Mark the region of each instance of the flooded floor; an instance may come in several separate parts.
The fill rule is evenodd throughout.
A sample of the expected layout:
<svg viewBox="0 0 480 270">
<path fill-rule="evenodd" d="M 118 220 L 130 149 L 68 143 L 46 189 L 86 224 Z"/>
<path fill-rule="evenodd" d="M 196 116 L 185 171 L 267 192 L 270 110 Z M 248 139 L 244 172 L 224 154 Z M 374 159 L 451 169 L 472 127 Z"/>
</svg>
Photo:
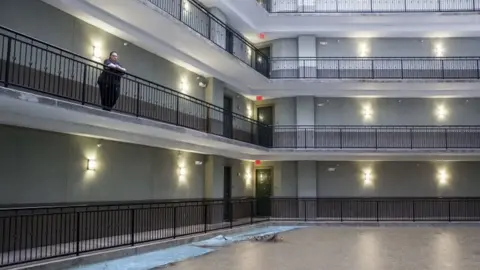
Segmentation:
<svg viewBox="0 0 480 270">
<path fill-rule="evenodd" d="M 331 270 L 433 270 L 480 270 L 480 227 L 309 227 L 289 232 L 281 233 L 279 242 L 260 242 L 250 241 L 242 242 L 218 249 L 217 251 L 163 268 L 169 270 L 208 270 L 212 269 L 239 270 L 304 270 L 320 269 Z"/>
</svg>

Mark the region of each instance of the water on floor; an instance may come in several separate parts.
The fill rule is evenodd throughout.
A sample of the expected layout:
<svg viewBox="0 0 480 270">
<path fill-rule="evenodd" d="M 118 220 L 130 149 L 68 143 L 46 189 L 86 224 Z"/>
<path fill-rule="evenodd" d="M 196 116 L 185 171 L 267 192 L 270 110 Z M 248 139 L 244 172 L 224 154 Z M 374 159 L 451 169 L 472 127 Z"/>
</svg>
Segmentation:
<svg viewBox="0 0 480 270">
<path fill-rule="evenodd" d="M 227 246 L 237 242 L 249 240 L 253 237 L 266 236 L 279 233 L 297 229 L 303 227 L 293 226 L 268 226 L 270 227 L 257 228 L 246 232 L 229 235 L 222 235 L 202 241 L 176 247 L 169 248 L 147 253 L 127 257 L 95 264 L 77 267 L 72 269 L 79 270 L 148 270 L 163 267 L 210 253 L 221 247 Z"/>
</svg>

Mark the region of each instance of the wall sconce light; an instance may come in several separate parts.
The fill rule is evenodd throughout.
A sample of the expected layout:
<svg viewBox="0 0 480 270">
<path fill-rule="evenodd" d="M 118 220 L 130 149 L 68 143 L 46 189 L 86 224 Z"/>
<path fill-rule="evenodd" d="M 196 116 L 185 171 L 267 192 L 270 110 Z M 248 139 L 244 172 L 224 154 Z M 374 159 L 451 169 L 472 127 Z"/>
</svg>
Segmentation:
<svg viewBox="0 0 480 270">
<path fill-rule="evenodd" d="M 100 50 L 98 46 L 92 46 L 92 59 L 95 61 L 101 61 L 101 59 Z"/>
<path fill-rule="evenodd" d="M 363 180 L 364 186 L 371 186 L 373 184 L 371 171 L 370 169 L 366 169 L 365 171 L 364 169 L 364 178 Z"/>
<path fill-rule="evenodd" d="M 361 42 L 363 43 L 360 43 L 358 49 L 358 53 L 360 57 L 367 57 L 369 54 L 369 50 L 368 46 L 365 42 Z"/>
<path fill-rule="evenodd" d="M 262 62 L 262 58 L 260 57 L 258 57 L 257 60 L 260 64 Z"/>
<path fill-rule="evenodd" d="M 253 114 L 252 108 L 249 106 L 248 105 L 246 111 L 247 117 L 251 118 Z"/>
<path fill-rule="evenodd" d="M 91 171 L 95 171 L 97 167 L 97 164 L 95 159 L 87 159 L 87 170 Z"/>
<path fill-rule="evenodd" d="M 441 169 L 441 171 L 440 169 L 437 176 L 439 183 L 439 184 L 443 186 L 448 184 L 448 175 L 445 169 Z"/>
<path fill-rule="evenodd" d="M 252 174 L 251 176 L 250 172 L 246 172 L 244 178 L 245 176 L 245 180 L 246 186 L 251 186 L 252 182 Z"/>
<path fill-rule="evenodd" d="M 264 116 L 263 115 L 259 115 L 259 120 L 262 121 L 264 120 Z"/>
<path fill-rule="evenodd" d="M 251 57 L 252 53 L 252 51 L 250 47 L 247 47 L 247 51 L 246 49 L 247 55 L 249 57 Z"/>
<path fill-rule="evenodd" d="M 183 3 L 184 11 L 190 11 L 190 2 L 189 4 L 188 0 L 183 0 Z"/>
<path fill-rule="evenodd" d="M 437 57 L 444 57 L 445 53 L 445 49 L 441 43 L 437 43 L 436 45 L 435 43 L 433 50 L 433 54 Z"/>
<path fill-rule="evenodd" d="M 373 111 L 370 105 L 365 105 L 363 109 L 362 113 L 364 117 L 364 119 L 368 120 L 372 118 L 373 114 Z"/>
<path fill-rule="evenodd" d="M 187 93 L 189 89 L 189 86 L 187 81 L 185 80 L 187 79 L 182 79 L 180 82 L 180 83 L 179 87 L 181 92 L 183 93 Z"/>
<path fill-rule="evenodd" d="M 448 112 L 445 107 L 444 105 L 439 105 L 437 108 L 436 113 L 438 120 L 444 120 L 448 114 Z"/>
<path fill-rule="evenodd" d="M 178 170 L 178 174 L 181 178 L 182 177 L 186 175 L 186 171 L 185 167 L 179 167 Z"/>
</svg>

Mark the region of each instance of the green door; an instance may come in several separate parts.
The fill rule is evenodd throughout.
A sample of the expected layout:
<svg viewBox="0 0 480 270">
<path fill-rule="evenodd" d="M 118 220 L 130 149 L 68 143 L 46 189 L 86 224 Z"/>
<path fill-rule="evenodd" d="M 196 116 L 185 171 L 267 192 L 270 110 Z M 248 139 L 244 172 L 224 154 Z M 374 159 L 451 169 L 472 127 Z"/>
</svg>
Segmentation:
<svg viewBox="0 0 480 270">
<path fill-rule="evenodd" d="M 256 215 L 264 217 L 270 216 L 271 206 L 270 198 L 272 195 L 272 188 L 273 176 L 272 169 L 256 169 L 256 202 L 257 200 L 256 207 Z"/>
</svg>

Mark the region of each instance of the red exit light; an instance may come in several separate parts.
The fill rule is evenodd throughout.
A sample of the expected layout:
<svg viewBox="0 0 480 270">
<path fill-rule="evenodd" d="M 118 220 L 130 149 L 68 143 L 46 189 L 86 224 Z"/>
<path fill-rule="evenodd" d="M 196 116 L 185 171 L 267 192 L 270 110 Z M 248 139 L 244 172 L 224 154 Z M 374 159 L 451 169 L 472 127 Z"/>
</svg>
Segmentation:
<svg viewBox="0 0 480 270">
<path fill-rule="evenodd" d="M 255 165 L 260 165 L 261 163 L 261 161 L 259 160 L 255 160 Z"/>
<path fill-rule="evenodd" d="M 258 37 L 261 39 L 264 39 L 265 38 L 265 34 L 264 33 L 260 33 L 259 35 L 258 33 Z"/>
<path fill-rule="evenodd" d="M 261 96 L 256 96 L 256 101 L 262 101 L 263 99 L 263 97 Z"/>
</svg>

